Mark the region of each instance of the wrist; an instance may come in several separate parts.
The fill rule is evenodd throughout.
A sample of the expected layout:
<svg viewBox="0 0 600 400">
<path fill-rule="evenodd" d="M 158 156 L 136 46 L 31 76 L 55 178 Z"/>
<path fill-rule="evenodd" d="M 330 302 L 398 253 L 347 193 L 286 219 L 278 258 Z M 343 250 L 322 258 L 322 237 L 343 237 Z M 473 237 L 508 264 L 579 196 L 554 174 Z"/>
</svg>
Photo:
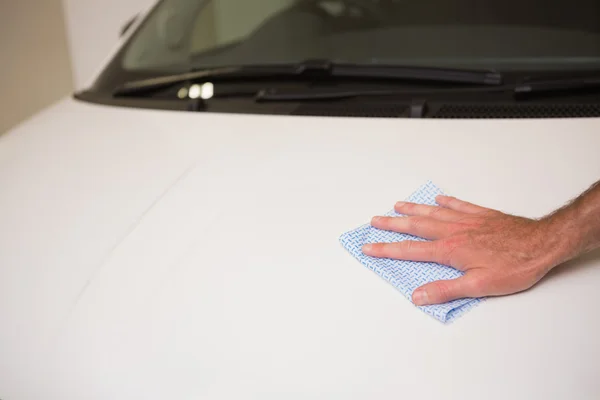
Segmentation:
<svg viewBox="0 0 600 400">
<path fill-rule="evenodd" d="M 539 220 L 540 228 L 542 230 L 545 244 L 545 250 L 547 253 L 548 270 L 557 266 L 578 256 L 585 251 L 584 247 L 585 245 L 583 240 L 584 236 L 579 222 L 577 217 L 568 212 L 559 212 Z"/>
</svg>

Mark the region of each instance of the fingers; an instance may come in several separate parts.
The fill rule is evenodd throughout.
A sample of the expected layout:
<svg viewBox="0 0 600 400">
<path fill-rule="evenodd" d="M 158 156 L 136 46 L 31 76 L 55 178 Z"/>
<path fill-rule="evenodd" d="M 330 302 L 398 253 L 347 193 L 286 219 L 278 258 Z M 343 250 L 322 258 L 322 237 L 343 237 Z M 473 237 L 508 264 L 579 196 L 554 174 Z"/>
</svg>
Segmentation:
<svg viewBox="0 0 600 400">
<path fill-rule="evenodd" d="M 440 221 L 432 218 L 415 216 L 410 217 L 374 217 L 371 222 L 372 226 L 379 229 L 401 233 L 405 233 L 423 238 L 435 240 L 440 238 L 447 237 L 451 232 L 451 223 Z"/>
<path fill-rule="evenodd" d="M 438 255 L 437 242 L 427 242 L 406 240 L 401 242 L 393 243 L 382 243 L 366 244 L 362 249 L 363 253 L 369 256 L 374 257 L 427 262 L 438 262 Z"/>
<path fill-rule="evenodd" d="M 434 218 L 443 221 L 454 221 L 458 220 L 462 217 L 459 212 L 438 206 L 434 206 L 411 203 L 403 202 L 397 202 L 394 208 L 397 213 L 410 216 L 424 216 Z"/>
<path fill-rule="evenodd" d="M 456 211 L 460 212 L 473 214 L 474 213 L 479 213 L 484 212 L 490 209 L 483 207 L 464 201 L 458 199 L 453 197 L 445 196 L 440 195 L 436 197 L 436 201 L 440 206 Z"/>
<path fill-rule="evenodd" d="M 429 283 L 418 288 L 413 292 L 412 299 L 415 305 L 420 306 L 446 303 L 453 300 L 464 298 L 480 297 L 484 295 L 485 289 L 476 273 L 472 271 L 459 278 L 451 280 L 442 280 Z"/>
</svg>

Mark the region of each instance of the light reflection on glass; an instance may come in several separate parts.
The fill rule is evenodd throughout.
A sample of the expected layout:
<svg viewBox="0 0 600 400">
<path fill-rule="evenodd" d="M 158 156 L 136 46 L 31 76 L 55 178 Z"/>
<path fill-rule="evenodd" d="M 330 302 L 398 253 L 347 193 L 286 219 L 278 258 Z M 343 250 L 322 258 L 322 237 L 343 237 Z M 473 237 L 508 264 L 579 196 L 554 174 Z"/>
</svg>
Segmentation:
<svg viewBox="0 0 600 400">
<path fill-rule="evenodd" d="M 212 83 L 208 82 L 204 84 L 203 83 L 201 90 L 201 98 L 205 100 L 212 98 L 214 95 L 214 86 Z"/>
<path fill-rule="evenodd" d="M 189 98 L 194 99 L 196 99 L 200 97 L 202 90 L 200 85 L 196 84 L 195 84 L 191 86 L 189 90 Z"/>
<path fill-rule="evenodd" d="M 178 91 L 177 95 L 179 99 L 183 99 L 187 97 L 188 95 L 188 91 L 187 87 L 183 87 Z"/>
</svg>

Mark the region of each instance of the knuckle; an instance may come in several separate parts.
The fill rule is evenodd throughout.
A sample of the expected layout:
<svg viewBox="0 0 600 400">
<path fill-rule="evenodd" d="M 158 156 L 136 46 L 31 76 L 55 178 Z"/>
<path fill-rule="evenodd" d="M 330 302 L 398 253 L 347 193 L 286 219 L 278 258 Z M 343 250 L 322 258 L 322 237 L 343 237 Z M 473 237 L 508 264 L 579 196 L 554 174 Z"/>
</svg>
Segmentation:
<svg viewBox="0 0 600 400">
<path fill-rule="evenodd" d="M 487 290 L 489 281 L 487 277 L 480 275 L 475 275 L 470 278 L 470 290 L 473 296 L 478 297 L 485 295 Z"/>
<path fill-rule="evenodd" d="M 388 256 L 397 255 L 400 250 L 401 252 L 401 243 L 383 243 L 382 246 L 382 253 L 386 256 Z"/>
<path fill-rule="evenodd" d="M 454 265 L 452 258 L 454 252 L 456 248 L 456 244 L 452 241 L 448 240 L 442 240 L 437 243 L 435 255 L 436 260 L 441 264 L 446 265 Z"/>
<path fill-rule="evenodd" d="M 447 282 L 442 281 L 438 281 L 435 286 L 436 294 L 440 302 L 445 302 L 449 300 L 451 298 L 452 294 L 450 288 L 450 287 Z"/>
<path fill-rule="evenodd" d="M 455 235 L 459 233 L 464 231 L 466 228 L 465 224 L 453 222 L 455 223 L 449 223 L 447 226 L 447 231 L 449 235 Z M 449 242 L 452 243 L 452 241 Z"/>
<path fill-rule="evenodd" d="M 470 214 L 464 215 L 454 223 L 463 228 L 462 230 L 475 230 L 480 228 L 489 221 L 488 219 L 479 215 Z"/>
<path fill-rule="evenodd" d="M 410 203 L 405 203 L 400 207 L 402 211 L 403 211 L 406 213 L 412 212 L 414 209 L 415 205 Z"/>
<path fill-rule="evenodd" d="M 507 215 L 502 212 L 497 210 L 492 210 L 488 209 L 483 211 L 484 215 L 495 218 L 504 217 Z"/>
<path fill-rule="evenodd" d="M 483 218 L 491 218 L 499 216 L 503 214 L 499 211 L 490 209 L 483 209 L 481 210 L 475 214 Z"/>
<path fill-rule="evenodd" d="M 423 219 L 419 217 L 408 217 L 407 221 L 408 225 L 411 230 L 416 231 L 420 229 L 423 223 Z"/>
<path fill-rule="evenodd" d="M 452 209 L 457 209 L 459 204 L 458 201 L 454 198 L 450 198 L 445 204 L 446 207 Z"/>
<path fill-rule="evenodd" d="M 413 246 L 413 241 L 409 240 L 408 240 L 401 242 L 399 245 L 399 249 L 405 251 L 409 251 Z"/>
<path fill-rule="evenodd" d="M 401 242 L 398 247 L 401 252 L 409 253 L 413 250 L 415 249 L 417 242 L 410 240 L 406 240 L 402 242 Z"/>
<path fill-rule="evenodd" d="M 432 217 L 436 217 L 441 215 L 442 208 L 438 207 L 434 207 L 430 209 L 429 214 Z"/>
</svg>

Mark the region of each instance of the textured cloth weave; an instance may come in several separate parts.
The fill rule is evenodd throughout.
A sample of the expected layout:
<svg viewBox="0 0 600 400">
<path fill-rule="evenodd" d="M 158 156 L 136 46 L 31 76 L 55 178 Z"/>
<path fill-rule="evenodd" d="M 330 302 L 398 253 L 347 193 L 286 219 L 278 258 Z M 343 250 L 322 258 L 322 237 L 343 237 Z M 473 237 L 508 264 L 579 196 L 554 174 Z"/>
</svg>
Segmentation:
<svg viewBox="0 0 600 400">
<path fill-rule="evenodd" d="M 362 251 L 362 246 L 368 243 L 383 243 L 400 242 L 406 240 L 414 240 L 425 241 L 425 239 L 405 234 L 380 230 L 368 224 L 343 234 L 340 238 L 341 244 L 357 259 L 368 268 L 390 283 L 411 301 L 413 291 L 424 284 L 439 280 L 456 279 L 464 273 L 453 268 L 435 263 L 404 261 L 388 259 L 382 259 L 366 256 Z M 424 312 L 445 323 L 453 320 L 478 304 L 483 299 L 460 299 L 443 304 L 418 307 Z M 435 197 L 444 193 L 432 183 L 428 182 L 409 197 L 408 202 L 430 205 L 436 205 Z M 390 216 L 401 216 L 393 210 L 383 215 Z"/>
</svg>

